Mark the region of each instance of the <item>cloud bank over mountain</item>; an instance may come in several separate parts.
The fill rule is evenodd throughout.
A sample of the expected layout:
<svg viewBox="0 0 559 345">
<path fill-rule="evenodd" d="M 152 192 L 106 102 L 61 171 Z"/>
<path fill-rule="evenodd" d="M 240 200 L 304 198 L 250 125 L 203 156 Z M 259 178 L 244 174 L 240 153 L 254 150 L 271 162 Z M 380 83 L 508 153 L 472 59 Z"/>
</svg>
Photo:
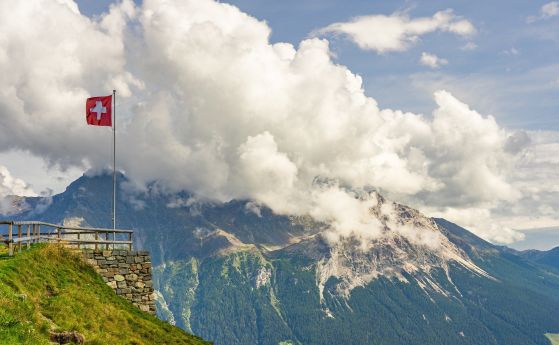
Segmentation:
<svg viewBox="0 0 559 345">
<path fill-rule="evenodd" d="M 500 127 L 492 116 L 481 115 L 443 89 L 433 94 L 436 105 L 431 117 L 392 109 L 380 109 L 376 101 L 364 93 L 361 77 L 333 60 L 327 39 L 307 38 L 296 47 L 287 43 L 270 43 L 270 27 L 233 6 L 209 0 L 169 1 L 146 0 L 139 8 L 129 0 L 112 6 L 110 12 L 95 21 L 81 14 L 72 1 L 33 1 L 0 4 L 0 116 L 5 125 L 0 130 L 0 150 L 23 149 L 61 166 L 78 166 L 100 170 L 109 165 L 111 132 L 106 128 L 87 127 L 82 110 L 87 96 L 109 94 L 113 88 L 117 90 L 118 164 L 138 188 L 157 179 L 165 191 L 189 190 L 209 199 L 251 198 L 283 214 L 308 214 L 334 224 L 341 234 L 375 234 L 378 226 L 367 217 L 368 201 L 356 199 L 356 190 L 372 186 L 391 198 L 458 221 L 481 213 L 487 217 L 471 224 L 486 239 L 506 242 L 519 238 L 512 225 L 492 224 L 492 214 L 527 198 L 542 194 L 519 183 L 517 164 L 525 161 L 531 142 L 528 134 L 513 133 Z M 466 35 L 474 30 L 448 10 L 420 22 L 398 17 L 414 29 L 398 35 L 393 44 L 375 50 L 399 50 L 423 33 L 440 30 Z M 332 183 L 316 185 L 317 175 Z"/>
<path fill-rule="evenodd" d="M 17 196 L 37 196 L 37 194 L 28 186 L 26 182 L 21 179 L 15 177 L 10 173 L 6 167 L 0 165 L 0 196 L 8 196 L 12 195 Z"/>
<path fill-rule="evenodd" d="M 0 165 L 0 214 L 9 214 L 18 204 L 17 197 L 15 199 L 14 196 L 36 196 L 37 195 L 27 183 L 21 179 L 13 176 L 6 167 Z"/>
</svg>

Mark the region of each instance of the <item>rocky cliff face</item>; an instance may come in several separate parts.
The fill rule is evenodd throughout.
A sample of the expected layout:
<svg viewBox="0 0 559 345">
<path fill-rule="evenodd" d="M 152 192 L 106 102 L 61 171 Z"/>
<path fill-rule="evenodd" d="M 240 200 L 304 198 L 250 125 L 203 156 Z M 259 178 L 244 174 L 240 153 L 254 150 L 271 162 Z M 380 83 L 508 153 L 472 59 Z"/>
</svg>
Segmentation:
<svg viewBox="0 0 559 345">
<path fill-rule="evenodd" d="M 350 238 L 329 245 L 325 256 L 319 259 L 317 265 L 317 285 L 321 291 L 328 280 L 332 277 L 339 279 L 335 290 L 347 299 L 354 288 L 365 286 L 375 279 L 381 277 L 394 278 L 408 284 L 410 279 L 414 279 L 422 289 L 447 295 L 452 292 L 444 290 L 433 278 L 432 272 L 438 269 L 444 270 L 448 282 L 452 283 L 449 271 L 449 263 L 453 262 L 481 277 L 492 278 L 489 274 L 475 264 L 465 252 L 451 242 L 433 220 L 426 217 L 418 211 L 402 205 L 388 201 L 381 196 L 375 193 L 376 205 L 371 211 L 371 217 L 377 218 L 383 226 L 382 233 L 378 238 L 371 239 L 364 243 L 358 239 Z M 460 293 L 455 286 L 454 292 Z"/>
</svg>

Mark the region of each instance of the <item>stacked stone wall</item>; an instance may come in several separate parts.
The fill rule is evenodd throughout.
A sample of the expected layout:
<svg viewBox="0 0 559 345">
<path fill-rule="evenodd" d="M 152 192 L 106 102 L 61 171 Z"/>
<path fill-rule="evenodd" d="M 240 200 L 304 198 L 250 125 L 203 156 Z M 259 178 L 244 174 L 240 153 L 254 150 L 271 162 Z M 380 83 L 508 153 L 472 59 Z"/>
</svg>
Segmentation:
<svg viewBox="0 0 559 345">
<path fill-rule="evenodd" d="M 109 286 L 120 296 L 128 300 L 140 309 L 151 314 L 156 314 L 155 297 L 153 288 L 151 259 L 148 251 L 141 251 L 132 252 L 124 250 L 115 250 L 93 251 L 89 250 L 83 252 L 88 263 L 92 265 L 101 276 L 108 286 Z"/>
</svg>

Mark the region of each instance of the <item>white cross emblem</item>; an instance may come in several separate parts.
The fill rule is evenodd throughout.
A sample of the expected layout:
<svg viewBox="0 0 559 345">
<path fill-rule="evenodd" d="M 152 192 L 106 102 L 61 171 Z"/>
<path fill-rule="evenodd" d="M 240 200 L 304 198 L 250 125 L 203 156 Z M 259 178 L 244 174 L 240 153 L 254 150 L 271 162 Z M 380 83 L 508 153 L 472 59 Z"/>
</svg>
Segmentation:
<svg viewBox="0 0 559 345">
<path fill-rule="evenodd" d="M 107 112 L 105 107 L 102 106 L 102 102 L 100 101 L 96 101 L 96 103 L 95 107 L 91 108 L 90 107 L 90 112 L 95 113 L 97 113 L 97 120 L 99 121 L 101 118 L 102 114 Z"/>
</svg>

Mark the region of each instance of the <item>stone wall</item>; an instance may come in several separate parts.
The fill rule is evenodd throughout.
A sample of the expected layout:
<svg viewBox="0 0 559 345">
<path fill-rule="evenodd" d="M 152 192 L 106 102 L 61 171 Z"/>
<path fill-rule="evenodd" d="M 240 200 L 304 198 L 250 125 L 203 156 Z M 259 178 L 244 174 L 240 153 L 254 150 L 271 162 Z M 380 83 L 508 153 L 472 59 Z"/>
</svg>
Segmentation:
<svg viewBox="0 0 559 345">
<path fill-rule="evenodd" d="M 88 263 L 92 265 L 108 285 L 115 290 L 116 294 L 128 300 L 140 309 L 151 314 L 156 314 L 155 297 L 153 289 L 151 260 L 149 252 L 143 251 L 131 252 L 124 250 L 109 250 L 99 251 L 85 250 L 84 255 Z"/>
</svg>

